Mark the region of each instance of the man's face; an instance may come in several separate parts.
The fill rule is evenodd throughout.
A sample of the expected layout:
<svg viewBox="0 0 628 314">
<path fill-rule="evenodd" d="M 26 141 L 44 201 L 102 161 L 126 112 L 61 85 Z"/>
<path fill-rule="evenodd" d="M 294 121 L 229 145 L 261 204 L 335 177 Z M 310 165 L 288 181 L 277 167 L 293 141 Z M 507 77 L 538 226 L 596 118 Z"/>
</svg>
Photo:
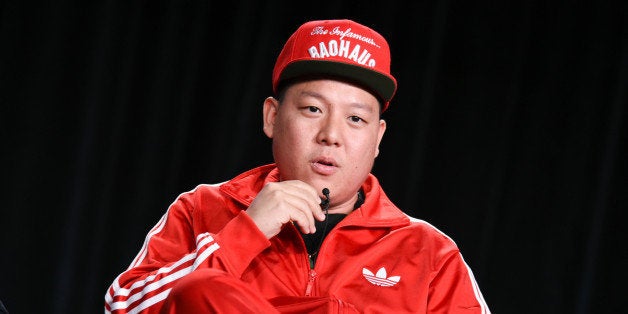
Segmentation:
<svg viewBox="0 0 628 314">
<path fill-rule="evenodd" d="M 287 88 L 284 98 L 281 103 L 271 97 L 264 102 L 264 133 L 273 140 L 273 155 L 279 169 L 281 180 L 301 180 L 311 185 L 319 191 L 326 187 L 330 189 L 332 205 L 345 203 L 352 206 L 355 201 L 357 191 L 368 175 L 379 152 L 378 147 L 386 128 L 385 121 L 380 119 L 378 101 L 371 93 L 354 85 L 334 80 L 323 79 L 296 83 Z"/>
</svg>

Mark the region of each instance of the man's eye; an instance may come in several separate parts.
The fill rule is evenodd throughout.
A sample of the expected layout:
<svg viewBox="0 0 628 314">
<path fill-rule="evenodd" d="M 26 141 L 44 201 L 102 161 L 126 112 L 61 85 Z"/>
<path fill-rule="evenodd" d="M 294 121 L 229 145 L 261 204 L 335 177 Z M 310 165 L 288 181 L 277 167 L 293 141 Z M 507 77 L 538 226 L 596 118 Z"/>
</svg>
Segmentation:
<svg viewBox="0 0 628 314">
<path fill-rule="evenodd" d="M 308 110 L 313 113 L 319 112 L 321 111 L 318 107 L 312 106 L 308 106 Z"/>
<path fill-rule="evenodd" d="M 349 119 L 353 122 L 357 123 L 363 121 L 364 121 L 364 120 L 357 116 L 350 116 Z"/>
</svg>

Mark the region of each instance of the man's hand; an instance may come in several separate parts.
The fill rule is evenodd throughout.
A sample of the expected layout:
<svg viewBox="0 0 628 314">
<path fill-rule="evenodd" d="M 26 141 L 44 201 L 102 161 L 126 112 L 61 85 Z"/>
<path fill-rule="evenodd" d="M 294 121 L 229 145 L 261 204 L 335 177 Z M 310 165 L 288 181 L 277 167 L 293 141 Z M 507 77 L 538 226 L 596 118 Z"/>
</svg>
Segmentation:
<svg viewBox="0 0 628 314">
<path fill-rule="evenodd" d="M 269 183 L 262 189 L 245 212 L 251 217 L 258 227 L 266 236 L 269 239 L 278 234 L 285 223 L 293 222 L 306 234 L 315 232 L 315 219 L 322 221 L 325 219 L 325 215 L 320 206 L 321 200 L 316 190 L 310 185 L 298 180 L 285 181 Z"/>
</svg>

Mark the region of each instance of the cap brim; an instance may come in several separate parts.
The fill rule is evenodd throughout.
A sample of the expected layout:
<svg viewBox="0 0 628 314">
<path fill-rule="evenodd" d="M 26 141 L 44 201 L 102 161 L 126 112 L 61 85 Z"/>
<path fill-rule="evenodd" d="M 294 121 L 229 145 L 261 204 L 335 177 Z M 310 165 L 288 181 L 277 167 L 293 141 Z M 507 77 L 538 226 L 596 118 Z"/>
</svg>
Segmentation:
<svg viewBox="0 0 628 314">
<path fill-rule="evenodd" d="M 349 81 L 357 83 L 369 89 L 386 102 L 390 101 L 394 95 L 396 88 L 396 83 L 394 79 L 384 74 L 358 66 L 334 61 L 312 60 L 304 60 L 300 61 L 295 61 L 287 65 L 282 72 L 279 78 L 279 84 L 284 81 L 306 76 L 330 76 L 340 78 L 344 78 Z"/>
</svg>

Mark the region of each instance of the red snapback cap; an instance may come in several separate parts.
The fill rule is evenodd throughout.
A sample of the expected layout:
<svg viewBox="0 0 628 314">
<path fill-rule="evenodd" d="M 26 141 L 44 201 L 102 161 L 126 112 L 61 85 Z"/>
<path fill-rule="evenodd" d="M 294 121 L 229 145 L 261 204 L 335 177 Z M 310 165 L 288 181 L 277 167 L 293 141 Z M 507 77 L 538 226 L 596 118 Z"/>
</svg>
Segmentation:
<svg viewBox="0 0 628 314">
<path fill-rule="evenodd" d="M 289 38 L 278 57 L 274 68 L 272 77 L 273 91 L 277 93 L 279 84 L 286 80 L 310 75 L 314 76 L 318 75 L 344 78 L 362 85 L 378 96 L 383 102 L 382 112 L 386 110 L 397 89 L 396 79 L 390 74 L 390 52 L 388 43 L 380 34 L 370 28 L 351 20 L 342 19 L 340 20 L 327 20 L 309 21 L 300 26 Z"/>
</svg>

